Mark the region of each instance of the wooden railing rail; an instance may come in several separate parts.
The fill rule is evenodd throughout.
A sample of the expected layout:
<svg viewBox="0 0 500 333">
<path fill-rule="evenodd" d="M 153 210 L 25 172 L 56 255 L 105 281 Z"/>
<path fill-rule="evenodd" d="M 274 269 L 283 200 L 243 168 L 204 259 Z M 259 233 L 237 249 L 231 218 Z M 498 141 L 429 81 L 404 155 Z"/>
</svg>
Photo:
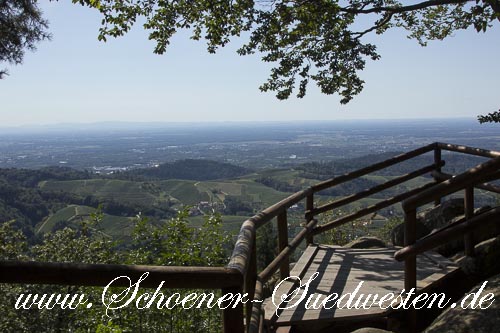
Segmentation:
<svg viewBox="0 0 500 333">
<path fill-rule="evenodd" d="M 484 190 L 495 193 L 500 194 L 500 188 L 499 186 L 487 183 L 480 183 L 473 186 L 475 187 L 475 188 Z M 442 181 L 448 180 L 454 177 L 455 176 L 450 174 L 434 171 L 431 173 L 434 178 L 439 180 Z M 490 177 L 492 181 L 493 180 L 500 178 L 500 172 L 497 172 L 488 177 L 485 177 L 484 181 L 488 181 Z"/>
<path fill-rule="evenodd" d="M 252 302 L 250 313 L 250 320 L 246 322 L 250 324 L 247 325 L 247 332 L 252 333 L 263 332 L 263 323 L 264 311 L 262 308 L 262 302 Z M 255 300 L 263 300 L 263 283 L 258 279 L 255 288 Z"/>
<path fill-rule="evenodd" d="M 144 273 L 150 273 L 139 285 L 145 288 L 157 288 L 162 282 L 162 288 L 180 288 L 221 290 L 222 294 L 242 292 L 243 279 L 239 271 L 223 267 L 192 267 L 125 265 L 100 264 L 61 263 L 39 262 L 0 261 L 0 283 L 47 284 L 85 286 L 97 286 L 104 287 L 114 280 L 113 286 L 120 287 L 130 287 L 130 281 L 135 284 Z M 235 307 L 229 306 L 223 310 L 223 327 L 225 332 L 244 332 L 242 304 Z M 115 280 L 119 276 L 127 276 L 130 280 L 124 278 Z"/>
<path fill-rule="evenodd" d="M 268 222 L 273 218 L 277 216 L 278 234 L 278 248 L 280 252 L 272 262 L 257 275 L 255 287 L 245 287 L 245 291 L 252 295 L 257 296 L 256 290 L 264 283 L 279 269 L 281 278 L 289 277 L 289 257 L 305 238 L 308 244 L 313 243 L 313 236 L 326 230 L 322 228 L 332 228 L 338 225 L 315 227 L 317 223 L 314 216 L 355 201 L 435 170 L 444 165 L 444 160 L 417 170 L 346 198 L 314 209 L 314 194 L 323 190 L 388 167 L 436 149 L 436 144 L 434 143 L 370 166 L 320 183 L 293 195 L 270 207 L 244 222 L 241 228 L 235 248 L 228 267 L 237 269 L 247 276 L 245 280 L 249 280 L 248 264 L 252 259 L 252 251 L 255 247 L 255 237 L 256 229 Z M 287 208 L 306 198 L 305 226 L 289 244 L 288 240 Z M 433 182 L 424 186 L 366 208 L 345 218 L 353 220 L 385 207 L 389 206 L 433 185 Z M 261 325 L 259 321 L 262 316 L 261 305 L 257 302 L 251 306 L 247 307 L 246 312 L 247 328 L 248 332 L 256 332 Z M 250 281 L 244 285 L 251 285 Z M 343 223 L 349 222 L 345 219 Z"/>
<path fill-rule="evenodd" d="M 248 299 L 262 300 L 262 285 L 267 282 L 278 269 L 280 269 L 281 278 L 289 277 L 289 257 L 298 246 L 306 239 L 307 235 L 310 235 L 313 228 L 316 224 L 318 220 L 310 220 L 304 227 L 285 248 L 283 248 L 273 261 L 257 275 L 253 296 L 255 297 Z M 257 302 L 247 303 L 248 307 L 247 308 L 247 332 L 262 332 L 262 320 L 263 316 L 262 303 L 258 301 Z M 287 266 L 288 275 L 284 276 L 282 268 L 285 263 Z"/>
<path fill-rule="evenodd" d="M 436 142 L 435 144 L 437 148 L 444 150 L 478 156 L 489 158 L 493 158 L 500 157 L 500 152 L 497 151 L 481 149 L 467 146 L 450 144 L 446 143 Z"/>
<path fill-rule="evenodd" d="M 120 276 L 127 276 L 135 283 L 143 273 L 149 272 L 148 277 L 140 285 L 147 288 L 156 288 L 164 280 L 163 286 L 167 288 L 185 288 L 220 289 L 242 285 L 242 278 L 238 271 L 222 267 L 147 266 L 143 265 L 88 264 L 72 263 L 30 262 L 8 261 L 0 261 L 1 272 L 0 277 L 0 283 L 19 283 L 28 284 L 32 283 L 81 286 L 105 286 L 112 280 Z M 113 285 L 128 287 L 128 282 L 121 278 Z"/>
<path fill-rule="evenodd" d="M 354 213 L 341 217 L 335 220 L 321 225 L 313 229 L 312 234 L 316 235 L 340 226 L 346 223 L 350 222 L 368 215 L 395 204 L 405 199 L 413 196 L 425 190 L 432 188 L 436 184 L 431 182 L 419 187 L 403 193 L 388 199 L 384 200 L 360 210 Z"/>
<path fill-rule="evenodd" d="M 245 221 L 240 229 L 236 243 L 232 253 L 231 258 L 227 267 L 232 269 L 236 269 L 240 271 L 242 275 L 245 275 L 250 258 L 255 236 L 256 229 L 262 226 L 285 211 L 293 205 L 299 202 L 312 193 L 312 189 L 310 188 L 298 192 L 269 207 Z"/>
<path fill-rule="evenodd" d="M 265 279 L 261 278 L 262 273 L 258 275 L 256 261 L 256 230 L 272 220 L 275 217 L 277 221 L 278 237 L 278 248 L 280 253 L 272 263 L 267 268 L 271 275 L 279 268 L 282 279 L 289 276 L 289 256 L 293 251 L 307 235 L 311 229 L 305 228 L 306 231 L 299 233 L 289 245 L 288 240 L 288 230 L 287 209 L 293 205 L 308 197 L 312 194 L 312 189 L 308 188 L 292 195 L 269 207 L 245 221 L 242 225 L 227 268 L 237 270 L 244 277 L 243 282 L 243 291 L 248 294 L 248 299 L 259 299 L 262 289 L 262 285 L 269 277 Z M 258 313 L 262 306 L 257 302 L 247 302 L 245 311 L 246 315 L 247 330 L 261 328 L 259 321 L 261 317 Z"/>
<path fill-rule="evenodd" d="M 444 181 L 407 199 L 402 202 L 402 206 L 404 211 L 405 229 L 405 248 L 410 248 L 417 243 L 416 232 L 417 208 L 433 201 L 439 202 L 441 198 L 461 190 L 465 190 L 464 204 L 465 214 L 465 220 L 462 225 L 451 229 L 454 232 L 461 231 L 464 238 L 464 249 L 467 256 L 474 256 L 474 245 L 472 241 L 472 233 L 473 228 L 469 226 L 473 219 L 474 205 L 474 194 L 473 189 L 486 180 L 490 179 L 500 171 L 500 155 L 497 157 L 491 157 L 491 159 L 472 168 L 454 177 Z M 409 254 L 405 255 L 405 290 L 416 289 L 417 275 L 416 251 Z M 481 156 L 488 153 L 488 157 L 497 155 L 490 151 L 475 149 L 469 147 L 446 145 L 446 149 Z M 414 308 L 409 314 L 410 331 L 415 331 L 417 323 L 416 315 L 416 311 Z M 443 231 L 441 238 L 448 233 L 451 231 Z M 476 223 L 484 220 L 479 218 Z M 432 236 L 431 240 L 436 240 Z M 424 241 L 426 245 L 428 241 Z"/>
<path fill-rule="evenodd" d="M 402 204 L 405 211 L 410 211 L 415 209 L 432 201 L 458 191 L 481 183 L 490 177 L 500 169 L 500 157 L 496 157 L 472 168 L 463 173 L 436 185 L 432 188 L 424 191 L 412 197 L 405 200 Z"/>
<path fill-rule="evenodd" d="M 313 216 L 338 208 L 382 191 L 386 189 L 390 188 L 427 173 L 431 172 L 439 167 L 444 166 L 445 162 L 441 161 L 437 164 L 433 164 L 396 178 L 394 178 L 384 183 L 375 186 L 369 189 L 364 190 L 360 192 L 347 196 L 324 205 L 316 208 L 311 211 L 307 213 L 306 217 Z"/>
<path fill-rule="evenodd" d="M 363 176 L 368 174 L 391 166 L 431 151 L 436 148 L 436 142 L 428 145 L 414 150 L 406 153 L 401 154 L 392 158 L 386 160 L 352 172 L 321 182 L 311 187 L 315 193 L 323 190 L 340 184 Z"/>
<path fill-rule="evenodd" d="M 470 232 L 480 227 L 485 227 L 489 225 L 498 223 L 498 218 L 500 218 L 500 207 L 496 207 L 477 216 L 473 217 L 468 220 L 464 219 L 461 223 L 454 224 L 448 227 L 445 227 L 427 236 L 420 239 L 416 242 L 399 250 L 395 254 L 395 259 L 399 261 L 406 260 L 408 257 L 417 255 L 453 240 L 461 237 L 466 233 Z"/>
</svg>

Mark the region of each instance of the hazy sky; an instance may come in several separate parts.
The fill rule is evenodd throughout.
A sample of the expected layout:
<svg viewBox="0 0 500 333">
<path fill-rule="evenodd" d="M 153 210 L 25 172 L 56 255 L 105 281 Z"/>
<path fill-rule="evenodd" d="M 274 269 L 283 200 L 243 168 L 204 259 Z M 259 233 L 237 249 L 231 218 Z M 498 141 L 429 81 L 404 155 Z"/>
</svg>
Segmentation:
<svg viewBox="0 0 500 333">
<path fill-rule="evenodd" d="M 161 56 L 152 54 L 154 43 L 147 40 L 147 35 L 139 25 L 127 36 L 104 43 L 96 41 L 101 18 L 94 11 L 63 1 L 42 3 L 45 16 L 50 22 L 52 41 L 41 43 L 36 52 L 27 54 L 23 65 L 9 68 L 10 76 L 0 82 L 0 103 L 1 126 L 71 122 L 128 121 L 195 121 L 322 120 L 345 119 L 473 117 L 478 114 L 495 111 L 500 107 L 499 94 L 500 67 L 498 63 L 500 53 L 499 26 L 481 35 L 473 31 L 461 31 L 443 42 L 431 42 L 428 47 L 422 48 L 413 40 L 407 40 L 403 31 L 392 31 L 374 38 L 383 59 L 367 63 L 367 69 L 360 75 L 366 82 L 364 91 L 346 106 L 340 106 L 338 96 L 324 96 L 312 85 L 305 99 L 292 98 L 287 101 L 277 101 L 272 93 L 261 93 L 257 87 L 267 79 L 270 64 L 261 63 L 259 55 L 240 57 L 234 52 L 242 41 L 238 41 L 214 55 L 207 54 L 203 43 L 189 40 L 186 32 L 175 37 L 167 53 Z"/>
</svg>

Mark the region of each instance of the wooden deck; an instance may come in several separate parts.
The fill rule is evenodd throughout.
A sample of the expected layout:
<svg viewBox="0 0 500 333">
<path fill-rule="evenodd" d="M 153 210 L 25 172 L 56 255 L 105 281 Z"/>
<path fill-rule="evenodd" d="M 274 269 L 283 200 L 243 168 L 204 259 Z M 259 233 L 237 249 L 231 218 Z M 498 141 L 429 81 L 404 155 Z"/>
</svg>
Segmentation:
<svg viewBox="0 0 500 333">
<path fill-rule="evenodd" d="M 368 309 L 339 309 L 335 307 L 331 309 L 326 309 L 320 305 L 327 295 L 335 293 L 339 295 L 354 292 L 360 281 L 364 281 L 352 304 L 356 301 L 360 294 L 378 294 L 379 298 L 391 292 L 398 296 L 404 288 L 404 264 L 393 259 L 395 248 L 367 249 L 352 249 L 326 245 L 310 245 L 305 251 L 289 275 L 300 277 L 301 281 L 284 281 L 278 288 L 274 298 L 274 305 L 270 298 L 265 300 L 264 304 L 266 324 L 272 326 L 292 326 L 299 323 L 302 327 L 306 323 L 330 322 L 367 319 L 387 316 L 387 310 L 383 310 L 375 305 Z M 453 272 L 459 268 L 455 264 L 435 252 L 427 252 L 417 257 L 418 275 L 417 287 L 419 291 L 426 289 L 449 273 Z M 288 303 L 284 303 L 281 307 L 290 307 L 290 309 L 276 310 L 282 295 L 287 295 L 298 288 L 300 284 L 304 285 L 315 272 L 319 272 L 317 276 L 311 283 L 307 295 L 299 305 L 293 306 L 303 293 L 303 287 L 295 298 Z M 318 309 L 311 308 L 306 309 L 305 304 L 309 296 L 314 293 L 311 305 L 318 296 Z M 333 305 L 333 301 L 327 305 Z"/>
</svg>

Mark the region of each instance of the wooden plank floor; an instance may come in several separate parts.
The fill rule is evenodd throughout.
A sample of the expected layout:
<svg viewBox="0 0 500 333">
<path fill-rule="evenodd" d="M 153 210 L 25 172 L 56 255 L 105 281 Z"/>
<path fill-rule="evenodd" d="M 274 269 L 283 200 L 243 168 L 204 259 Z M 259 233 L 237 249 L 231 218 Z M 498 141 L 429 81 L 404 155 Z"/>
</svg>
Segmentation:
<svg viewBox="0 0 500 333">
<path fill-rule="evenodd" d="M 368 310 L 364 309 L 339 309 L 335 307 L 329 309 L 319 306 L 326 296 L 335 293 L 340 295 L 354 291 L 361 280 L 363 283 L 357 294 L 377 294 L 381 297 L 391 291 L 397 295 L 404 289 L 404 263 L 396 261 L 393 256 L 396 249 L 351 249 L 326 245 L 311 245 L 305 251 L 289 275 L 301 277 L 301 284 L 305 284 L 314 273 L 318 272 L 317 277 L 311 282 L 307 295 L 299 305 L 292 307 L 300 297 L 302 291 L 289 303 L 290 309 L 277 310 L 276 304 L 280 303 L 281 295 L 286 295 L 297 289 L 300 283 L 289 281 L 284 281 L 276 291 L 273 304 L 271 299 L 265 299 L 265 318 L 268 324 L 275 326 L 287 326 L 299 322 L 303 324 L 307 322 L 353 320 L 384 316 L 386 312 L 375 305 Z M 456 265 L 433 251 L 417 256 L 417 290 L 428 286 L 457 269 Z M 314 293 L 314 299 L 319 296 L 318 309 L 305 309 L 305 303 L 309 296 Z M 287 307 L 285 302 L 281 307 Z"/>
</svg>

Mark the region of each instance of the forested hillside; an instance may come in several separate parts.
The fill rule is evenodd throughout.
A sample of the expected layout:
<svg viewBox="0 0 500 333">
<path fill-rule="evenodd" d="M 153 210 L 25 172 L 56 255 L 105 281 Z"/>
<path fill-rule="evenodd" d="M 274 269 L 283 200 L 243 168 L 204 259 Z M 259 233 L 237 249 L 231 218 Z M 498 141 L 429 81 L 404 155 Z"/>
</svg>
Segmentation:
<svg viewBox="0 0 500 333">
<path fill-rule="evenodd" d="M 146 216 L 154 223 L 160 224 L 185 207 L 189 207 L 189 219 L 193 225 L 200 226 L 203 216 L 215 211 L 223 214 L 224 229 L 236 233 L 244 219 L 296 192 L 322 180 L 337 176 L 394 156 L 399 153 L 383 153 L 363 157 L 321 162 L 306 163 L 292 168 L 250 170 L 234 165 L 206 160 L 183 160 L 154 167 L 107 175 L 103 175 L 67 168 L 53 167 L 36 170 L 22 169 L 0 169 L 0 222 L 15 220 L 15 225 L 23 231 L 30 241 L 36 241 L 42 234 L 70 226 L 74 226 L 100 208 L 104 215 L 102 219 L 102 232 L 112 237 L 123 237 L 130 233 L 132 220 L 139 214 Z M 320 202 L 325 202 L 364 190 L 434 162 L 432 156 L 422 156 L 394 166 L 388 169 L 347 182 L 321 192 L 316 198 Z M 357 202 L 346 208 L 352 210 L 375 203 L 379 199 L 395 195 L 428 182 L 429 178 L 419 177 L 413 180 Z M 444 168 L 445 172 L 455 173 L 481 162 L 481 158 L 459 155 L 442 155 L 449 165 Z M 495 203 L 496 197 L 478 192 L 476 200 L 480 205 Z M 388 217 L 400 213 L 400 206 L 378 212 Z"/>
</svg>

